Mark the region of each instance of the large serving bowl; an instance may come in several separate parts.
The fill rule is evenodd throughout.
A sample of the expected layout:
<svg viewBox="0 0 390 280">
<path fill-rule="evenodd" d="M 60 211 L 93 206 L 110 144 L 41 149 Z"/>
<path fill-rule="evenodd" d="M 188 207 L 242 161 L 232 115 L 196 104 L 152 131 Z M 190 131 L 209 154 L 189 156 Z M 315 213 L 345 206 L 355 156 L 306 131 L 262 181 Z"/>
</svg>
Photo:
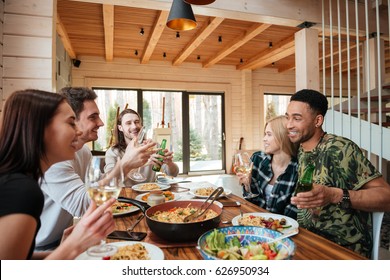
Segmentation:
<svg viewBox="0 0 390 280">
<path fill-rule="evenodd" d="M 184 200 L 172 201 L 150 207 L 145 203 L 135 200 L 127 198 L 120 198 L 120 201 L 131 203 L 140 208 L 145 214 L 147 224 L 150 230 L 161 239 L 172 242 L 189 242 L 197 241 L 201 235 L 211 229 L 218 227 L 221 219 L 222 209 L 218 204 L 213 203 L 209 208 L 217 213 L 217 216 L 203 221 L 199 221 L 184 223 L 170 223 L 158 221 L 151 218 L 156 211 L 168 211 L 176 207 L 186 208 L 190 203 L 193 208 L 200 208 L 204 201 L 200 200 Z"/>
<path fill-rule="evenodd" d="M 235 236 L 239 239 L 242 246 L 248 245 L 251 242 L 266 242 L 274 239 L 282 235 L 282 233 L 268 229 L 254 226 L 231 226 L 229 227 L 217 228 L 218 232 L 226 234 L 225 239 L 227 242 Z M 288 253 L 284 259 L 291 259 L 295 252 L 296 247 L 294 242 L 290 238 L 286 238 L 280 241 L 277 241 L 276 246 L 277 251 L 280 251 L 283 247 Z M 206 260 L 220 260 L 217 257 L 212 255 L 205 250 L 207 244 L 205 239 L 215 230 L 213 229 L 203 234 L 198 240 L 198 248 L 202 256 Z"/>
</svg>

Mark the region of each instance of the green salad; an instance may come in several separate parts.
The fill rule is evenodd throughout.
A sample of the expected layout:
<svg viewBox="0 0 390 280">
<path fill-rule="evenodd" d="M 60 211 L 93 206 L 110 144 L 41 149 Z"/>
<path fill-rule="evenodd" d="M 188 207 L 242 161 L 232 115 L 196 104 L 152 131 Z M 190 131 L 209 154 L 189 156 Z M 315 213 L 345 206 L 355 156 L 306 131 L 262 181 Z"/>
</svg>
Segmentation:
<svg viewBox="0 0 390 280">
<path fill-rule="evenodd" d="M 206 237 L 206 244 L 204 249 L 207 253 L 220 259 L 233 260 L 262 260 L 285 259 L 288 255 L 288 250 L 282 247 L 280 250 L 277 250 L 276 245 L 272 243 L 251 242 L 247 245 L 243 246 L 237 236 L 235 236 L 226 242 L 226 235 L 220 232 L 215 228 L 214 231 Z"/>
</svg>

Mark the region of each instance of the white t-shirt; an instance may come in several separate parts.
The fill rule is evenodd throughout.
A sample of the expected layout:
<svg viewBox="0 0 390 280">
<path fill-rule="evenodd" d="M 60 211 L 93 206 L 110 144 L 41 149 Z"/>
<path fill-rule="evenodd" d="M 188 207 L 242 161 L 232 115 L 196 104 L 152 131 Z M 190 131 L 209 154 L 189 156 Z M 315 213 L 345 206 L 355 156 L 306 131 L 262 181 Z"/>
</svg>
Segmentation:
<svg viewBox="0 0 390 280">
<path fill-rule="evenodd" d="M 84 182 L 87 167 L 92 156 L 91 151 L 85 144 L 80 150 L 76 152 L 74 160 L 60 162 L 51 166 L 44 175 L 44 179 L 41 186 L 45 198 L 44 207 L 41 217 L 41 227 L 36 238 L 36 250 L 45 250 L 52 249 L 58 246 L 58 242 L 61 240 L 64 230 L 72 224 L 74 216 L 80 217 L 85 213 L 90 204 L 90 199 L 88 194 L 85 189 Z"/>
</svg>

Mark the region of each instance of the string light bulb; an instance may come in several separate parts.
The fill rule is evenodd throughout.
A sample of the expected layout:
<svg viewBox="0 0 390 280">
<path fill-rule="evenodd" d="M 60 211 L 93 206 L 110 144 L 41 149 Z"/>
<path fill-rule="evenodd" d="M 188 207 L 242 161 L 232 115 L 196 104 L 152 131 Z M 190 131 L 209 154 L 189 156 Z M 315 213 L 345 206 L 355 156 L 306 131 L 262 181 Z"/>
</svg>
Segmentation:
<svg viewBox="0 0 390 280">
<path fill-rule="evenodd" d="M 134 54 L 136 55 L 134 56 L 138 56 L 138 50 L 135 50 Z"/>
<path fill-rule="evenodd" d="M 166 52 L 163 53 L 163 58 L 166 58 L 167 54 L 166 56 Z"/>
<path fill-rule="evenodd" d="M 218 36 L 218 42 L 221 43 L 222 41 L 222 36 Z"/>
<path fill-rule="evenodd" d="M 243 62 L 243 58 L 240 59 L 240 64 L 244 63 Z"/>
<path fill-rule="evenodd" d="M 201 60 L 199 59 L 201 58 L 199 54 L 197 57 L 197 60 Z"/>
<path fill-rule="evenodd" d="M 176 34 L 176 38 L 180 38 L 180 32 L 177 31 Z"/>
<path fill-rule="evenodd" d="M 139 34 L 142 36 L 145 34 L 143 33 L 145 33 L 143 28 L 142 27 Z"/>
<path fill-rule="evenodd" d="M 269 42 L 269 48 L 272 48 L 273 47 L 273 43 L 271 42 Z"/>
</svg>

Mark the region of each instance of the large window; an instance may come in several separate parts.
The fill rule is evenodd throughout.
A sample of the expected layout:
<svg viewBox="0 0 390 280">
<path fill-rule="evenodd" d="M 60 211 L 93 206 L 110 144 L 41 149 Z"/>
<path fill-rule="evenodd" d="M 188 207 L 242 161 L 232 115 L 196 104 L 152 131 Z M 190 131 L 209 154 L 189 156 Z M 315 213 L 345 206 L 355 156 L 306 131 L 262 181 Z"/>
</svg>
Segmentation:
<svg viewBox="0 0 390 280">
<path fill-rule="evenodd" d="M 164 121 L 164 127 L 172 129 L 172 136 L 169 149 L 174 152 L 174 160 L 178 165 L 181 173 L 187 174 L 193 172 L 207 173 L 212 172 L 222 172 L 225 165 L 224 130 L 223 93 L 193 93 L 173 91 L 165 91 L 130 89 L 108 89 L 94 88 L 98 96 L 98 104 L 105 126 L 99 129 L 99 139 L 93 143 L 93 149 L 105 151 L 110 145 L 116 114 L 127 107 L 135 110 L 142 116 L 144 125 L 147 130 L 147 138 L 153 138 L 153 130 L 158 127 L 162 128 L 162 121 Z"/>
</svg>

